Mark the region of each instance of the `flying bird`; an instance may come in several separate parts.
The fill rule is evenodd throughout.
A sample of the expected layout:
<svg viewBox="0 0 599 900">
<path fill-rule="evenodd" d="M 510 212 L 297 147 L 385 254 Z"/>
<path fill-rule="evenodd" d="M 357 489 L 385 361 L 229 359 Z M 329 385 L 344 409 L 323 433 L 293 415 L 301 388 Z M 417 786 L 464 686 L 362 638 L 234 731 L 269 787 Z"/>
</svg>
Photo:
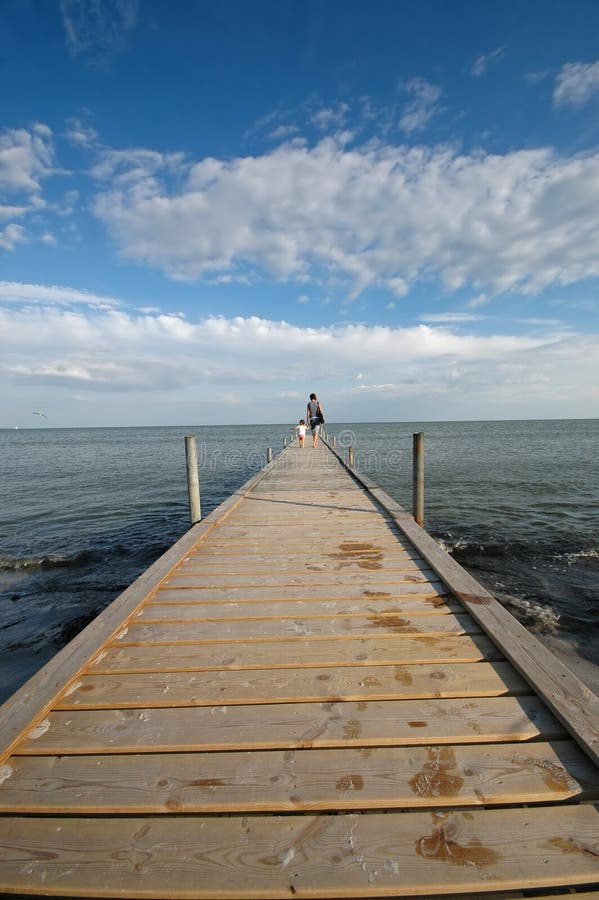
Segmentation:
<svg viewBox="0 0 599 900">
<path fill-rule="evenodd" d="M 32 411 L 33 414 L 39 416 L 46 418 L 47 416 L 46 414 L 40 411 Z"/>
</svg>

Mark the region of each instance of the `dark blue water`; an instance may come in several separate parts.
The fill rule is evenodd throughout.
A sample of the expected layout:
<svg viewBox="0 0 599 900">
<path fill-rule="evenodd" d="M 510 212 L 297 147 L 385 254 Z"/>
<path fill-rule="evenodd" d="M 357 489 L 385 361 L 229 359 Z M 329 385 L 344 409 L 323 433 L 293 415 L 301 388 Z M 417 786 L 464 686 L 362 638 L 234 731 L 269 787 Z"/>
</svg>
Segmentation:
<svg viewBox="0 0 599 900">
<path fill-rule="evenodd" d="M 0 432 L 0 701 L 6 698 L 109 603 L 189 527 L 183 435 L 197 434 L 203 514 L 207 514 L 264 464 L 267 445 L 279 450 L 290 431 L 286 426 L 222 426 L 112 429 L 37 429 Z M 412 432 L 424 431 L 426 450 L 426 528 L 535 633 L 553 632 L 574 641 L 579 654 L 599 663 L 599 468 L 596 461 L 599 435 L 599 420 L 562 421 L 327 425 L 341 446 L 354 443 L 357 465 L 405 507 L 410 509 Z"/>
</svg>

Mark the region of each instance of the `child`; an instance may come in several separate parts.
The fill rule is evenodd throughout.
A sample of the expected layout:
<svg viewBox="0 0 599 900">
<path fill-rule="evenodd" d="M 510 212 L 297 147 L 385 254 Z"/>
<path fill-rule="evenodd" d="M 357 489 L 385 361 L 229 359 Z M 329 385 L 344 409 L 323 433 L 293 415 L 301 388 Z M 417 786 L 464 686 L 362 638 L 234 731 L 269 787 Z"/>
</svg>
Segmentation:
<svg viewBox="0 0 599 900">
<path fill-rule="evenodd" d="M 306 423 L 304 419 L 300 419 L 299 424 L 293 427 L 298 431 L 298 437 L 299 447 L 302 448 L 304 447 L 304 441 L 307 428 Z"/>
</svg>

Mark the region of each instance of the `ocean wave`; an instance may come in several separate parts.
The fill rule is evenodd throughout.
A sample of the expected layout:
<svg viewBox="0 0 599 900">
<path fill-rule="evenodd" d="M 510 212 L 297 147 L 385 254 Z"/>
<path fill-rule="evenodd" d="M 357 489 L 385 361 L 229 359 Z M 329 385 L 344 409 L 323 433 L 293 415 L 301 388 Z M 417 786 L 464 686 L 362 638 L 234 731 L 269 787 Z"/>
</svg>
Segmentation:
<svg viewBox="0 0 599 900">
<path fill-rule="evenodd" d="M 58 568 L 63 567 L 76 566 L 80 565 L 89 560 L 90 556 L 89 552 L 84 550 L 69 556 L 56 554 L 36 556 L 24 556 L 20 557 L 0 556 L 0 571 L 15 571 Z"/>
<path fill-rule="evenodd" d="M 549 606 L 545 606 L 525 598 L 521 598 L 513 595 L 497 596 L 505 607 L 510 609 L 518 620 L 529 627 L 531 631 L 547 635 L 556 634 L 560 631 L 561 617 L 557 611 Z"/>
<path fill-rule="evenodd" d="M 448 553 L 455 556 L 462 563 L 467 562 L 469 558 L 481 555 L 488 558 L 539 561 L 562 562 L 570 566 L 579 562 L 599 560 L 599 549 L 593 542 L 592 546 L 584 540 L 564 536 L 558 541 L 534 541 L 503 539 L 492 534 L 454 536 L 449 532 L 433 533 L 437 542 Z"/>
<path fill-rule="evenodd" d="M 581 550 L 556 554 L 555 558 L 559 560 L 564 560 L 568 565 L 572 565 L 581 560 L 590 560 L 599 559 L 599 549 L 595 548 L 589 548 Z"/>
</svg>

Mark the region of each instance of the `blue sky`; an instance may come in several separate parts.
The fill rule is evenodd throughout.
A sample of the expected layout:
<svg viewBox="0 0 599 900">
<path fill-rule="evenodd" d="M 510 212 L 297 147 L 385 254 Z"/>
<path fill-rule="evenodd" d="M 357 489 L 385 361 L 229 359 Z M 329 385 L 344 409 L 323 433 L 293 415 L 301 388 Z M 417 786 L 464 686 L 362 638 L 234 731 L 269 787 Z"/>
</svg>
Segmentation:
<svg viewBox="0 0 599 900">
<path fill-rule="evenodd" d="M 327 2 L 166 2 L 155 0 L 4 0 L 0 38 L 0 375 L 2 427 L 242 423 L 296 421 L 311 390 L 318 392 L 330 421 L 598 417 L 599 411 L 599 5 L 594 0 Z"/>
</svg>

